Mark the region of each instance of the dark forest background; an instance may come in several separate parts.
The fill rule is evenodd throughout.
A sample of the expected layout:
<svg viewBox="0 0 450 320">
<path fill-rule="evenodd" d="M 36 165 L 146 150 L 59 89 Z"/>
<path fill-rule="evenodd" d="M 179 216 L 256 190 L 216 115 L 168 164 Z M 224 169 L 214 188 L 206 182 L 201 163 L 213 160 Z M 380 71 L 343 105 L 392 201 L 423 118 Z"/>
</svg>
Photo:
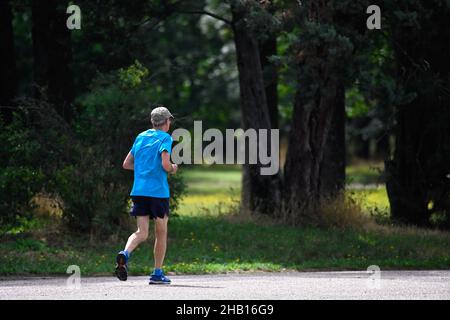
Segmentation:
<svg viewBox="0 0 450 320">
<path fill-rule="evenodd" d="M 14 226 L 32 213 L 32 197 L 42 194 L 52 197 L 62 209 L 65 225 L 78 232 L 106 234 L 124 222 L 131 178 L 120 166 L 138 132 L 148 129 L 151 106 L 165 104 L 177 117 L 175 127 L 192 128 L 193 120 L 202 119 L 204 127 L 231 128 L 280 129 L 283 144 L 287 151 L 279 175 L 261 177 L 258 165 L 243 166 L 241 210 L 278 218 L 290 225 L 321 224 L 326 205 L 345 202 L 346 165 L 356 159 L 374 159 L 385 162 L 381 181 L 386 184 L 392 222 L 423 227 L 450 228 L 450 124 L 450 2 L 442 0 L 381 0 L 377 1 L 323 0 L 288 1 L 214 0 L 135 0 L 131 1 L 105 0 L 0 0 L 0 139 L 0 224 Z M 69 30 L 66 26 L 68 4 L 79 5 L 82 15 L 81 30 Z M 381 7 L 381 30 L 369 30 L 366 25 L 368 6 L 373 4 Z M 182 178 L 176 176 L 171 179 L 174 208 L 184 191 Z"/>
</svg>

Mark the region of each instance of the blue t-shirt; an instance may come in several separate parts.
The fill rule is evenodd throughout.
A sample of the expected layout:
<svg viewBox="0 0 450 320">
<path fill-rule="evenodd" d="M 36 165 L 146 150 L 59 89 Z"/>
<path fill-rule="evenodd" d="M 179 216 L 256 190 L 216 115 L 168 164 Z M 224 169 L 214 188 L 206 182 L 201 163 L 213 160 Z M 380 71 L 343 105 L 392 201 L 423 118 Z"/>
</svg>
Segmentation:
<svg viewBox="0 0 450 320">
<path fill-rule="evenodd" d="M 161 152 L 166 151 L 170 154 L 173 140 L 169 134 L 160 130 L 150 129 L 139 134 L 136 139 L 130 151 L 134 158 L 134 181 L 132 190 L 130 196 L 144 196 L 160 198 L 170 198 L 169 185 L 167 179 L 167 173 L 162 166 Z"/>
</svg>

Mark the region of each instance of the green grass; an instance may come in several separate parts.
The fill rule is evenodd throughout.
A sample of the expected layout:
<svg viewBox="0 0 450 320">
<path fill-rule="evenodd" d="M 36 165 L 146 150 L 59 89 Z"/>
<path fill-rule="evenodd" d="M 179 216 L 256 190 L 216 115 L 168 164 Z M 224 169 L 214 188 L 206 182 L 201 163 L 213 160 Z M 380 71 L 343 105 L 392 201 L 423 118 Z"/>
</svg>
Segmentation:
<svg viewBox="0 0 450 320">
<path fill-rule="evenodd" d="M 373 213 L 375 212 L 389 214 L 390 206 L 385 186 L 379 186 L 375 188 L 365 189 L 351 189 L 347 191 L 355 199 L 360 203 L 363 210 L 367 213 Z"/>
<path fill-rule="evenodd" d="M 253 222 L 238 222 L 226 217 L 190 217 L 178 217 L 170 221 L 169 249 L 165 264 L 165 271 L 179 273 L 209 273 L 262 270 L 267 271 L 298 270 L 363 270 L 373 264 L 379 265 L 381 269 L 404 268 L 448 268 L 450 264 L 450 234 L 412 229 L 391 229 L 381 228 L 375 231 L 329 230 L 314 228 L 296 228 L 281 226 L 257 224 Z M 21 236 L 14 241 L 3 241 L 0 245 L 0 252 L 2 259 L 0 266 L 0 274 L 44 274 L 65 273 L 67 266 L 74 264 L 80 266 L 83 275 L 111 274 L 116 251 L 122 248 L 123 241 L 90 243 L 88 239 L 77 238 L 54 244 L 44 239 L 33 239 Z M 132 274 L 146 274 L 151 271 L 152 259 L 151 250 L 152 238 L 133 254 L 130 266 Z"/>
<path fill-rule="evenodd" d="M 179 211 L 181 215 L 185 216 L 214 215 L 220 214 L 222 210 L 227 209 L 239 201 L 241 188 L 241 171 L 239 167 L 235 166 L 224 166 L 194 166 L 183 172 L 187 186 L 187 196 L 182 200 Z"/>
<path fill-rule="evenodd" d="M 241 172 L 239 167 L 235 166 L 192 166 L 194 167 L 184 171 L 188 189 L 188 196 L 183 199 L 179 210 L 182 215 L 188 215 L 201 216 L 206 214 L 213 215 L 236 204 L 240 200 L 241 184 Z M 362 208 L 368 213 L 385 213 L 389 212 L 389 203 L 386 191 L 384 185 L 372 185 L 380 182 L 379 173 L 382 164 L 376 163 L 368 164 L 357 164 L 346 169 L 347 175 L 347 180 L 353 183 L 364 184 L 370 184 L 370 188 L 364 189 L 348 189 L 348 193 L 352 194 L 361 204 Z"/>
<path fill-rule="evenodd" d="M 364 270 L 373 263 L 383 269 L 447 269 L 450 265 L 450 233 L 409 228 L 397 228 L 382 226 L 365 230 L 305 228 L 296 228 L 279 225 L 262 220 L 254 220 L 234 215 L 236 203 L 239 199 L 241 174 L 239 168 L 233 166 L 195 167 L 184 171 L 188 187 L 188 196 L 182 201 L 178 216 L 169 221 L 169 247 L 165 263 L 166 271 L 172 273 L 214 273 L 263 270 L 268 271 L 299 270 Z M 0 241 L 0 253 L 2 260 L 0 267 L 0 275 L 37 274 L 64 274 L 68 266 L 74 264 L 80 266 L 83 275 L 110 275 L 114 264 L 115 253 L 122 248 L 130 230 L 123 230 L 121 236 L 107 241 L 92 242 L 88 237 L 69 236 L 57 227 L 52 217 L 25 225 Z M 367 212 L 387 210 L 389 205 L 384 187 L 365 190 L 348 190 L 360 201 Z M 152 264 L 152 237 L 134 252 L 130 266 L 133 275 L 150 273 Z"/>
</svg>

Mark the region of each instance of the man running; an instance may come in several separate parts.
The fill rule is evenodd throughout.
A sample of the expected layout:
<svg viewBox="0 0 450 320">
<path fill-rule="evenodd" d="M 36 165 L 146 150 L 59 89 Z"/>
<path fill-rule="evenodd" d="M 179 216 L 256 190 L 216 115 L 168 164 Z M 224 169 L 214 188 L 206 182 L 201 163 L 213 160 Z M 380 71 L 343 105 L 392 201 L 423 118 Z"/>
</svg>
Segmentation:
<svg viewBox="0 0 450 320">
<path fill-rule="evenodd" d="M 119 252 L 116 258 L 116 276 L 122 281 L 126 281 L 128 274 L 128 261 L 133 251 L 139 244 L 147 239 L 150 219 L 155 219 L 155 233 L 154 256 L 155 267 L 153 272 L 150 276 L 149 284 L 170 284 L 170 279 L 165 276 L 162 267 L 166 251 L 167 237 L 167 225 L 169 213 L 169 199 L 170 195 L 167 173 L 175 174 L 177 170 L 177 165 L 170 162 L 170 157 L 173 139 L 168 133 L 173 117 L 167 108 L 160 106 L 151 111 L 151 121 L 153 128 L 139 134 L 124 161 L 123 168 L 129 170 L 134 170 L 134 178 L 133 187 L 130 194 L 133 204 L 130 212 L 131 216 L 136 217 L 137 225 L 137 231 L 130 236 L 124 250 Z"/>
</svg>

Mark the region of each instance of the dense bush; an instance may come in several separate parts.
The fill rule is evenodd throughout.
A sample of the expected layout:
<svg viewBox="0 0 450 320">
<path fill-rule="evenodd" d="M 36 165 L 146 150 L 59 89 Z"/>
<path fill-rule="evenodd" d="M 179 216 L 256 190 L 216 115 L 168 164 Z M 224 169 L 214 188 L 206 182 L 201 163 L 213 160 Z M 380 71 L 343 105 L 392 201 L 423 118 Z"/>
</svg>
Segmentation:
<svg viewBox="0 0 450 320">
<path fill-rule="evenodd" d="M 132 183 L 132 172 L 122 169 L 122 162 L 129 151 L 137 134 L 149 128 L 149 117 L 154 93 L 145 79 L 149 72 L 137 62 L 132 67 L 109 74 L 99 75 L 92 83 L 90 92 L 78 99 L 79 116 L 71 124 L 67 124 L 55 111 L 53 107 L 44 101 L 28 100 L 21 103 L 16 113 L 15 120 L 11 125 L 2 127 L 1 137 L 4 142 L 0 148 L 1 157 L 0 186 L 0 207 L 2 214 L 2 222 L 14 222 L 17 217 L 30 212 L 30 199 L 41 191 L 59 200 L 63 213 L 63 221 L 72 231 L 88 233 L 98 236 L 114 234 L 128 221 L 128 201 Z M 171 210 L 175 211 L 184 187 L 181 177 L 175 175 L 169 178 L 172 189 Z"/>
<path fill-rule="evenodd" d="M 16 113 L 11 124 L 6 125 L 0 120 L 0 138 L 2 142 L 0 145 L 0 224 L 14 226 L 21 217 L 25 218 L 30 217 L 32 209 L 31 198 L 42 189 L 45 181 L 45 173 L 43 169 L 47 160 L 44 155 L 41 142 L 37 137 L 36 130 L 32 128 L 30 113 L 28 110 L 20 108 L 19 112 Z"/>
<path fill-rule="evenodd" d="M 82 221 L 75 217 L 80 213 L 79 207 L 86 207 L 86 212 L 90 211 L 93 204 L 96 208 L 96 214 L 92 221 L 96 228 L 102 229 L 106 225 L 115 226 L 119 224 L 127 205 L 128 195 L 131 189 L 132 173 L 122 169 L 123 160 L 129 151 L 137 135 L 151 126 L 149 116 L 153 104 L 161 97 L 161 93 L 156 91 L 148 79 L 149 71 L 137 61 L 131 67 L 108 74 L 99 75 L 92 83 L 90 92 L 79 99 L 82 111 L 77 126 L 77 134 L 86 146 L 85 151 L 87 152 L 79 162 L 85 166 L 84 170 L 91 170 L 93 174 L 81 181 L 85 184 L 83 189 L 97 199 L 92 203 L 84 204 L 76 197 L 71 198 L 69 191 L 66 197 L 70 198 L 75 210 L 67 209 L 73 214 L 69 217 L 73 221 Z M 184 188 L 181 176 L 176 175 L 169 178 L 169 182 L 171 186 L 171 210 L 175 212 Z"/>
</svg>

